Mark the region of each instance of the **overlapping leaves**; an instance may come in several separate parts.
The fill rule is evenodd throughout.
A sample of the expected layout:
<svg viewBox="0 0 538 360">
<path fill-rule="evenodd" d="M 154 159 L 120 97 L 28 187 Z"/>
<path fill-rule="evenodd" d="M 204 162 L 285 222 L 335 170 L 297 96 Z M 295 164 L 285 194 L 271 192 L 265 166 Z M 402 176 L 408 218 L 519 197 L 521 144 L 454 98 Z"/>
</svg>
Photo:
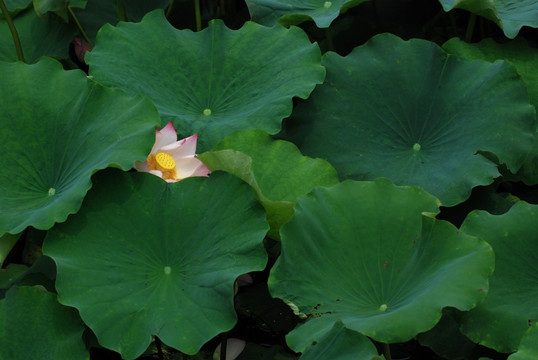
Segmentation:
<svg viewBox="0 0 538 360">
<path fill-rule="evenodd" d="M 490 280 L 490 291 L 485 301 L 466 315 L 463 320 L 463 332 L 474 341 L 502 352 L 511 352 L 517 350 L 527 329 L 538 321 L 538 311 L 535 300 L 538 296 L 538 281 L 536 275 L 538 271 L 538 206 L 521 201 L 513 206 L 508 212 L 502 215 L 492 215 L 484 211 L 474 211 L 468 215 L 461 227 L 462 231 L 478 236 L 490 243 L 495 253 L 495 271 Z"/>
<path fill-rule="evenodd" d="M 230 135 L 214 147 L 213 151 L 201 155 L 200 159 L 206 163 L 211 170 L 223 170 L 238 176 L 254 188 L 260 201 L 267 211 L 267 219 L 271 227 L 268 235 L 275 239 L 279 239 L 279 228 L 293 218 L 293 207 L 297 198 L 310 192 L 314 187 L 338 184 L 338 178 L 334 169 L 329 163 L 321 159 L 313 159 L 303 156 L 294 144 L 280 140 L 273 141 L 268 134 L 259 130 L 244 130 Z"/>
<path fill-rule="evenodd" d="M 281 229 L 282 252 L 271 272 L 268 283 L 272 294 L 293 304 L 310 319 L 290 333 L 287 338 L 288 343 L 295 351 L 301 351 L 328 332 L 338 319 L 347 327 L 384 343 L 403 342 L 433 327 L 440 317 L 442 308 L 449 306 L 468 311 L 484 298 L 488 288 L 488 276 L 493 270 L 494 257 L 490 246 L 482 240 L 461 233 L 450 223 L 432 218 L 430 214 L 438 212 L 438 200 L 418 187 L 397 187 L 384 178 L 372 182 L 347 181 L 329 188 L 319 188 L 298 200 L 294 218 Z"/>
</svg>

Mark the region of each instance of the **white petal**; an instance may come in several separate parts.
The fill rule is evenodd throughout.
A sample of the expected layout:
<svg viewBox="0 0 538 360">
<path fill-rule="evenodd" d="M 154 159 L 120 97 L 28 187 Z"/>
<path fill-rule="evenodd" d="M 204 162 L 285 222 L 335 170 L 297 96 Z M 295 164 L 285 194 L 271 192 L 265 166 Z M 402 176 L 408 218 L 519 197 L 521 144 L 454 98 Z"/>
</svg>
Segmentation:
<svg viewBox="0 0 538 360">
<path fill-rule="evenodd" d="M 207 176 L 208 172 L 207 167 L 199 160 L 193 157 L 185 158 L 175 159 L 176 163 L 176 173 L 180 179 L 186 178 L 192 176 Z"/>
<path fill-rule="evenodd" d="M 231 338 L 227 339 L 226 350 L 226 360 L 233 360 L 237 358 L 244 349 L 247 343 L 243 340 L 235 338 Z M 220 356 L 221 344 L 219 344 L 215 350 L 213 355 L 213 359 L 219 360 Z"/>
</svg>

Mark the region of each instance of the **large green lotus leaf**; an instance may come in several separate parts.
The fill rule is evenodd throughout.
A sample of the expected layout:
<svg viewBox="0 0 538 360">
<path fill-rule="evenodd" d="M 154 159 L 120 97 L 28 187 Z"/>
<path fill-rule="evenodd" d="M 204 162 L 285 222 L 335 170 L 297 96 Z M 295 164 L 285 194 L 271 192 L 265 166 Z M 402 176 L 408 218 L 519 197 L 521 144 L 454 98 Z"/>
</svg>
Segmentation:
<svg viewBox="0 0 538 360">
<path fill-rule="evenodd" d="M 538 271 L 538 205 L 532 205 L 520 200 L 508 212 L 502 215 L 492 215 L 484 211 L 474 211 L 468 215 L 461 227 L 463 232 L 481 237 L 490 244 L 495 252 L 495 271 L 490 280 L 490 291 L 485 301 L 463 318 L 462 332 L 472 340 L 501 352 L 511 352 L 516 350 L 528 327 L 538 321 L 538 308 L 535 301 L 538 296 L 538 279 L 536 275 Z"/>
<path fill-rule="evenodd" d="M 2 170 L 0 174 L 0 214 L 0 234 L 7 232 L 15 234 L 30 225 L 38 229 L 48 229 L 56 222 L 65 221 L 68 215 L 79 210 L 83 198 L 91 185 L 90 177 L 93 173 L 110 165 L 127 170 L 131 168 L 135 160 L 143 160 L 147 155 L 154 140 L 154 127 L 161 121 L 150 99 L 129 96 L 120 90 L 106 88 L 90 80 L 80 71 L 64 71 L 59 63 L 49 58 L 45 58 L 35 65 L 28 65 L 21 63 L 0 63 L 0 96 L 3 105 L 0 109 L 0 152 L 2 156 Z"/>
<path fill-rule="evenodd" d="M 303 156 L 294 144 L 281 140 L 272 140 L 268 134 L 260 130 L 245 130 L 231 134 L 213 148 L 212 152 L 203 154 L 200 158 L 211 170 L 223 170 L 234 174 L 250 184 L 257 192 L 259 199 L 266 210 L 271 229 L 269 235 L 274 238 L 279 238 L 279 228 L 293 217 L 293 207 L 297 198 L 310 192 L 314 187 L 338 184 L 338 177 L 334 168 L 326 161 L 319 159 L 314 159 Z"/>
<path fill-rule="evenodd" d="M 34 62 L 39 58 L 46 55 L 64 59 L 68 57 L 69 44 L 73 39 L 77 32 L 75 27 L 65 23 L 58 17 L 51 14 L 47 15 L 42 18 L 38 17 L 33 9 L 29 9 L 15 16 L 13 21 L 18 33 L 26 62 Z M 17 55 L 11 33 L 4 19 L 0 19 L 0 60 L 9 62 L 18 60 Z"/>
<path fill-rule="evenodd" d="M 288 136 L 305 155 L 326 158 L 335 166 L 342 178 L 369 180 L 379 177 L 386 177 L 398 184 L 419 185 L 440 199 L 444 205 L 451 206 L 466 200 L 474 186 L 489 184 L 499 175 L 496 164 L 476 152 L 482 151 L 492 153 L 511 170 L 517 171 L 531 148 L 536 127 L 534 107 L 529 104 L 527 91 L 512 65 L 501 61 L 492 64 L 484 61 L 472 61 L 449 55 L 433 43 L 418 39 L 405 41 L 391 34 L 380 34 L 345 57 L 329 52 L 325 54 L 322 61 L 328 71 L 326 81 L 314 91 L 309 99 L 298 106 L 289 122 Z"/>
<path fill-rule="evenodd" d="M 379 360 L 384 359 L 384 356 L 378 356 L 377 349 L 368 338 L 354 331 L 347 329 L 341 321 L 337 321 L 331 330 L 308 348 L 304 352 L 299 360 L 325 360 L 329 359 L 334 360 L 362 359 L 375 360 Z"/>
<path fill-rule="evenodd" d="M 145 16 L 141 23 L 121 23 L 116 27 L 106 26 L 99 32 L 94 50 L 85 56 L 91 72 L 97 81 L 147 95 L 155 102 L 162 118 L 166 121 L 172 121 L 180 134 L 186 136 L 199 133 L 199 147 L 201 152 L 209 149 L 228 134 L 240 129 L 261 129 L 273 134 L 280 130 L 282 120 L 292 112 L 292 96 L 306 98 L 317 84 L 322 82 L 325 72 L 320 63 L 320 51 L 317 44 L 311 44 L 304 32 L 298 28 L 286 29 L 280 26 L 269 28 L 248 21 L 240 30 L 227 29 L 221 20 L 211 21 L 206 29 L 195 33 L 189 30 L 176 30 L 169 24 L 159 9 Z"/>
<path fill-rule="evenodd" d="M 494 255 L 488 244 L 480 239 L 461 233 L 450 223 L 432 218 L 432 213 L 438 213 L 438 200 L 418 187 L 397 187 L 384 178 L 372 182 L 358 182 L 349 180 L 328 188 L 317 188 L 310 194 L 298 199 L 293 220 L 281 228 L 282 252 L 271 272 L 268 282 L 271 294 L 297 306 L 309 319 L 290 333 L 287 338 L 288 344 L 296 351 L 301 351 L 328 331 L 339 318 L 348 328 L 385 343 L 404 342 L 433 327 L 439 319 L 443 308 L 449 306 L 468 311 L 484 298 L 488 288 L 488 275 L 493 271 Z"/>
<path fill-rule="evenodd" d="M 0 359 L 20 360 L 35 359 L 61 359 L 86 360 L 90 358 L 82 337 L 84 330 L 84 326 L 76 310 L 59 304 L 56 299 L 56 295 L 34 287 L 13 287 L 6 294 L 6 298 L 0 300 Z"/>
<path fill-rule="evenodd" d="M 538 323 L 534 323 L 527 331 L 520 344 L 517 352 L 509 356 L 507 360 L 534 360 L 538 358 Z"/>
<path fill-rule="evenodd" d="M 344 13 L 348 9 L 361 3 L 367 0 L 336 0 L 332 1 L 318 0 L 245 0 L 253 21 L 268 26 L 273 26 L 277 21 L 287 25 L 292 24 L 298 24 L 306 20 L 313 20 L 318 27 L 323 28 L 329 27 L 332 22 L 340 13 Z"/>
<path fill-rule="evenodd" d="M 516 37 L 518 33 L 523 26 L 538 27 L 538 3 L 534 0 L 443 0 L 439 0 L 444 10 L 448 12 L 452 9 L 457 8 L 464 9 L 473 13 L 489 19 L 493 21 L 502 28 L 504 33 L 507 37 L 512 39 Z"/>
<path fill-rule="evenodd" d="M 188 354 L 195 354 L 202 345 L 216 335 L 233 327 L 236 317 L 233 304 L 234 281 L 240 274 L 264 269 L 267 258 L 262 242 L 268 229 L 263 209 L 256 199 L 251 188 L 235 176 L 219 172 L 213 173 L 209 179 L 204 177 L 189 178 L 170 185 L 158 177 L 147 173 L 127 173 L 112 169 L 97 174 L 94 178 L 95 185 L 86 198 L 82 209 L 67 222 L 56 226 L 49 231 L 43 246 L 44 252 L 55 260 L 58 270 L 56 285 L 61 303 L 77 308 L 86 324 L 94 331 L 101 345 L 119 352 L 127 359 L 136 358 L 148 347 L 151 335 L 157 335 L 163 342 Z"/>
</svg>

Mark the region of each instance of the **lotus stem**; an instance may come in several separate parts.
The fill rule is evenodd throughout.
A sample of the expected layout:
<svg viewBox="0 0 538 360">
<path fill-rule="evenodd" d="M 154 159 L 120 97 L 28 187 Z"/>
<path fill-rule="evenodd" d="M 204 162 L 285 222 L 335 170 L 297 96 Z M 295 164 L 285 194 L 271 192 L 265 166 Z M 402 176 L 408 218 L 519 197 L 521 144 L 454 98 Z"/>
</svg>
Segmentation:
<svg viewBox="0 0 538 360">
<path fill-rule="evenodd" d="M 327 44 L 327 50 L 330 51 L 334 51 L 334 45 L 333 40 L 332 31 L 329 26 L 328 28 L 325 29 L 326 40 Z"/>
<path fill-rule="evenodd" d="M 200 1 L 201 0 L 195 0 L 194 4 L 195 8 L 195 15 L 196 27 L 196 31 L 201 31 L 201 26 L 202 28 L 201 21 L 201 20 Z"/>
<path fill-rule="evenodd" d="M 390 345 L 387 343 L 382 343 L 383 352 L 383 356 L 384 354 L 386 360 L 392 360 L 391 355 L 390 349 Z"/>
<path fill-rule="evenodd" d="M 18 59 L 23 62 L 25 62 L 23 54 L 23 52 L 18 33 L 15 27 L 10 14 L 5 4 L 4 0 L 0 0 L 0 9 L 1 9 L 9 28 L 12 35 Z"/>
<path fill-rule="evenodd" d="M 123 0 L 117 0 L 118 19 L 121 21 L 125 22 L 127 21 L 127 17 Z"/>
<path fill-rule="evenodd" d="M 165 15 L 167 19 L 168 19 L 171 13 L 172 9 L 174 5 L 174 0 L 170 0 L 170 2 L 166 12 L 166 15 Z"/>
<path fill-rule="evenodd" d="M 227 334 L 226 332 L 222 334 L 221 343 L 220 356 L 220 360 L 226 360 L 227 344 Z"/>
<path fill-rule="evenodd" d="M 472 36 L 473 34 L 477 16 L 473 13 L 471 13 L 469 19 L 466 31 L 465 37 L 465 41 L 469 44 L 472 40 Z"/>
<path fill-rule="evenodd" d="M 164 360 L 164 355 L 162 349 L 162 344 L 160 340 L 156 335 L 154 339 L 155 340 L 155 344 L 157 349 L 158 355 L 159 360 Z"/>
<path fill-rule="evenodd" d="M 77 27 L 81 33 L 85 40 L 88 44 L 92 45 L 92 43 L 88 37 L 86 33 L 82 27 L 78 19 L 70 6 L 67 6 L 67 9 L 69 13 L 73 19 Z"/>
</svg>

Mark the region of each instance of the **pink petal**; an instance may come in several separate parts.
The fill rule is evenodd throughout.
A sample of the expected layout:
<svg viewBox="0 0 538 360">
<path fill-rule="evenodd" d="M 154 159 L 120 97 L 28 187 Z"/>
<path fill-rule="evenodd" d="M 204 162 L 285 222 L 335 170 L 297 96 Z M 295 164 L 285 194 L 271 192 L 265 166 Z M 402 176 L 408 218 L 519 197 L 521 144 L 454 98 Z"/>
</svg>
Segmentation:
<svg viewBox="0 0 538 360">
<path fill-rule="evenodd" d="M 177 134 L 172 122 L 169 122 L 165 127 L 160 130 L 155 130 L 156 138 L 155 143 L 151 151 L 152 154 L 156 154 L 163 147 L 176 142 L 177 140 Z"/>
<path fill-rule="evenodd" d="M 174 157 L 174 159 L 186 157 L 193 157 L 196 153 L 197 139 L 198 135 L 196 134 L 176 142 L 174 145 L 170 144 L 162 149 Z"/>
<path fill-rule="evenodd" d="M 233 360 L 237 358 L 241 353 L 244 349 L 247 343 L 243 340 L 235 338 L 227 339 L 226 350 L 226 360 Z M 220 355 L 221 345 L 220 343 L 215 350 L 213 355 L 213 359 L 219 359 Z"/>
<path fill-rule="evenodd" d="M 133 166 L 137 171 L 144 172 L 149 172 L 149 165 L 147 161 L 143 162 L 137 161 L 136 160 Z"/>
</svg>

